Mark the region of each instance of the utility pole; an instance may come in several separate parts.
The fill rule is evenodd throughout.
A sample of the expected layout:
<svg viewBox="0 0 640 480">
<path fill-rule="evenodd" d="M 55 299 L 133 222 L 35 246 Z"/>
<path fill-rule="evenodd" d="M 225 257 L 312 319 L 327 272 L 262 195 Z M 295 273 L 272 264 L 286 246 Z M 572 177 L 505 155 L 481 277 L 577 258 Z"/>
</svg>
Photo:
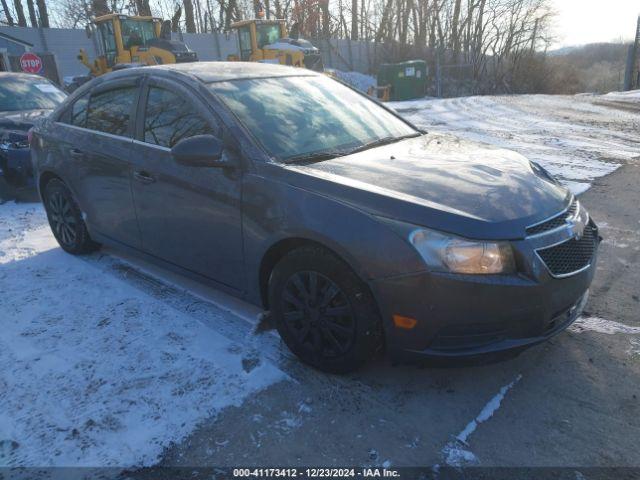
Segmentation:
<svg viewBox="0 0 640 480">
<path fill-rule="evenodd" d="M 640 64 L 639 60 L 640 52 L 640 16 L 638 17 L 636 34 L 634 43 L 630 48 L 628 53 L 627 66 L 625 77 L 625 82 L 624 91 L 632 90 L 640 88 Z"/>
</svg>

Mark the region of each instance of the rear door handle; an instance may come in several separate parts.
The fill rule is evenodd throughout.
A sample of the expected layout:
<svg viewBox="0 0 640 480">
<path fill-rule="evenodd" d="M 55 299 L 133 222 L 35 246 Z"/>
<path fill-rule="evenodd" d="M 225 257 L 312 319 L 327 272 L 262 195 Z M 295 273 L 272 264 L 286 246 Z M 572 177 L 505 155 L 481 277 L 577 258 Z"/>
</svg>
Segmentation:
<svg viewBox="0 0 640 480">
<path fill-rule="evenodd" d="M 133 174 L 134 178 L 139 182 L 147 184 L 155 182 L 155 178 L 148 173 L 144 171 L 135 171 Z"/>
<path fill-rule="evenodd" d="M 74 148 L 73 147 L 70 151 L 70 154 L 72 158 L 76 158 L 75 159 L 84 157 L 84 152 L 81 151 L 81 150 Z"/>
</svg>

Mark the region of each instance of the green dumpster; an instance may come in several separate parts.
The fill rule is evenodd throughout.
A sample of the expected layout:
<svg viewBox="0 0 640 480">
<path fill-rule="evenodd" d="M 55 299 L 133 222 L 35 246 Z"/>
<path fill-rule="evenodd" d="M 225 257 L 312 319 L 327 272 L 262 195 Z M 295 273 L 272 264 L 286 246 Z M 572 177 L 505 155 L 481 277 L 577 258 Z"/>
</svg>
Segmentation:
<svg viewBox="0 0 640 480">
<path fill-rule="evenodd" d="M 425 61 L 421 60 L 414 60 L 393 64 L 381 64 L 377 76 L 377 83 L 378 87 L 390 87 L 389 101 L 398 101 L 414 99 L 424 97 L 426 93 L 427 83 L 427 65 Z"/>
</svg>

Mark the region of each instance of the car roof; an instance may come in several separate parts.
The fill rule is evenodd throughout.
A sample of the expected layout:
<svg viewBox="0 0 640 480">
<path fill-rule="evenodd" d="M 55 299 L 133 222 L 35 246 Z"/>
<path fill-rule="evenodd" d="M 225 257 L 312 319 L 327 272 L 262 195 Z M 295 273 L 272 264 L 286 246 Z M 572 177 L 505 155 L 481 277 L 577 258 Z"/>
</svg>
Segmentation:
<svg viewBox="0 0 640 480">
<path fill-rule="evenodd" d="M 295 76 L 316 76 L 320 74 L 309 70 L 274 64 L 252 62 L 208 61 L 210 62 L 197 62 L 139 67 L 120 70 L 107 75 L 112 79 L 131 75 L 148 73 L 164 76 L 184 75 L 194 77 L 204 83 L 244 79 Z"/>
</svg>

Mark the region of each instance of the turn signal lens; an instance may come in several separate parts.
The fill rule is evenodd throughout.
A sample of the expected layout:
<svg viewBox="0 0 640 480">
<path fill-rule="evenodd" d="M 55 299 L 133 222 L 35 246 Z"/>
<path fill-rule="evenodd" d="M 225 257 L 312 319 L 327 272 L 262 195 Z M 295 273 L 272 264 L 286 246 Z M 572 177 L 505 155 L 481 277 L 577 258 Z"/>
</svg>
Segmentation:
<svg viewBox="0 0 640 480">
<path fill-rule="evenodd" d="M 399 315 L 393 315 L 394 325 L 399 328 L 406 329 L 412 329 L 417 325 L 417 320 L 412 318 Z"/>
</svg>

